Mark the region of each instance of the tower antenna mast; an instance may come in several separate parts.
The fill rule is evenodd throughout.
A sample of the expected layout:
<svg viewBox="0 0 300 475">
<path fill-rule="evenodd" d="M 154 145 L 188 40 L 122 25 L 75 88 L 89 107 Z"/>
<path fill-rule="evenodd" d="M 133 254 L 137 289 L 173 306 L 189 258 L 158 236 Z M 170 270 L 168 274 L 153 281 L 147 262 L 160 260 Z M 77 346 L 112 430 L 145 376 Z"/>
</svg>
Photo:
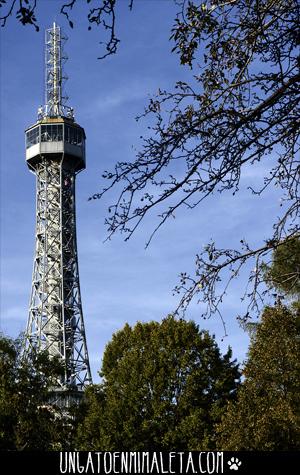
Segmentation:
<svg viewBox="0 0 300 475">
<path fill-rule="evenodd" d="M 40 117 L 49 117 L 66 116 L 72 118 L 73 116 L 73 109 L 66 105 L 68 98 L 63 92 L 65 82 L 68 78 L 64 75 L 63 66 L 68 59 L 63 47 L 67 37 L 63 35 L 60 27 L 54 22 L 52 28 L 46 29 L 45 34 L 45 103 L 40 112 L 39 110 Z"/>
</svg>

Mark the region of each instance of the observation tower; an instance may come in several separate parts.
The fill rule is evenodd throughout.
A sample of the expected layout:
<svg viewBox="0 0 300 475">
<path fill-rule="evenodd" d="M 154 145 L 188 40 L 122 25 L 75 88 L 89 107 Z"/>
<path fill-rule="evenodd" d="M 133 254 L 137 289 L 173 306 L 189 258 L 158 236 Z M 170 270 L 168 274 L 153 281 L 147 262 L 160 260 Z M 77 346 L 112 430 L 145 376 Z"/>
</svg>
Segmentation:
<svg viewBox="0 0 300 475">
<path fill-rule="evenodd" d="M 45 105 L 39 108 L 37 122 L 26 130 L 26 159 L 29 169 L 36 175 L 36 218 L 35 251 L 32 280 L 32 286 L 27 327 L 25 334 L 23 352 L 25 358 L 32 352 L 48 351 L 50 358 L 57 356 L 64 366 L 64 373 L 51 390 L 49 401 L 65 408 L 81 399 L 84 388 L 92 382 L 86 339 L 81 299 L 76 237 L 75 188 L 76 175 L 86 167 L 85 156 L 85 131 L 74 119 L 73 109 L 66 105 L 67 97 L 63 95 L 63 84 L 66 79 L 63 73 L 63 65 L 66 60 L 63 50 L 63 45 L 66 40 L 59 27 L 54 22 L 52 28 L 45 31 Z"/>
</svg>

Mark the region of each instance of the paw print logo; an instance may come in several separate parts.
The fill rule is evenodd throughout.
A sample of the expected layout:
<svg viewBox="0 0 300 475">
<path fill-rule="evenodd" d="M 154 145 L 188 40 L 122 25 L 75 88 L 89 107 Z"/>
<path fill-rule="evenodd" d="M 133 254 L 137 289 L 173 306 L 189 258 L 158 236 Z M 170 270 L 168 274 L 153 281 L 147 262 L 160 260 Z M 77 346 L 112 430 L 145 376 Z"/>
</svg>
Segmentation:
<svg viewBox="0 0 300 475">
<path fill-rule="evenodd" d="M 232 470 L 238 470 L 242 463 L 238 458 L 232 457 L 228 462 L 229 468 Z"/>
</svg>

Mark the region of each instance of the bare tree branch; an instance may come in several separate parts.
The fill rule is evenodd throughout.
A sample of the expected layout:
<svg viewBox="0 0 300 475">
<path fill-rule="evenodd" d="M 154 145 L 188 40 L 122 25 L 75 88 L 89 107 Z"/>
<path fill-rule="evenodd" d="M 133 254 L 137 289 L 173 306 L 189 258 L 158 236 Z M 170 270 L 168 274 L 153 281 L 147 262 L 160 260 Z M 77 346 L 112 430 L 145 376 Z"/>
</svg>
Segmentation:
<svg viewBox="0 0 300 475">
<path fill-rule="evenodd" d="M 105 32 L 108 32 L 108 39 L 99 43 L 105 46 L 106 53 L 100 56 L 98 59 L 103 59 L 117 52 L 118 45 L 120 41 L 116 34 L 116 12 L 117 0 L 86 0 L 86 4 L 97 4 L 97 7 L 91 7 L 87 16 L 89 24 L 88 30 L 91 30 L 92 26 L 94 25 L 102 27 Z M 10 4 L 7 9 L 7 11 L 4 15 L 0 17 L 1 26 L 4 27 L 8 19 L 13 13 L 18 2 L 20 9 L 16 11 L 16 17 L 23 25 L 30 24 L 34 25 L 36 31 L 40 31 L 34 14 L 38 0 L 10 0 Z M 77 3 L 77 0 L 71 0 L 68 2 L 63 3 L 60 9 L 60 13 L 66 18 L 70 27 L 74 28 L 74 21 L 70 16 L 71 12 Z M 134 0 L 128 0 L 128 5 L 130 12 L 133 8 Z M 0 0 L 0 7 L 6 6 L 6 0 Z"/>
<path fill-rule="evenodd" d="M 117 187 L 121 187 L 116 202 L 109 207 L 109 214 L 106 220 L 109 239 L 117 232 L 124 233 L 128 240 L 149 213 L 158 210 L 158 222 L 147 242 L 147 247 L 159 228 L 182 207 L 193 209 L 212 194 L 230 191 L 234 196 L 239 190 L 241 177 L 246 165 L 254 167 L 264 159 L 272 163 L 271 169 L 257 189 L 249 186 L 249 191 L 262 197 L 268 187 L 275 186 L 282 191 L 281 207 L 283 214 L 274 225 L 273 234 L 259 248 L 253 248 L 241 239 L 242 249 L 217 249 L 213 241 L 197 256 L 194 276 L 181 275 L 181 283 L 174 289 L 182 296 L 176 311 L 185 311 L 194 296 L 207 307 L 203 315 L 221 314 L 219 309 L 232 281 L 239 276 L 242 268 L 252 259 L 255 271 L 250 272 L 246 291 L 242 299 L 248 302 L 246 313 L 241 318 L 248 318 L 250 310 L 257 313 L 265 295 L 262 283 L 262 262 L 285 240 L 299 233 L 299 152 L 300 106 L 299 87 L 300 83 L 298 37 L 296 31 L 300 16 L 300 6 L 295 0 L 263 0 L 259 3 L 246 0 L 219 1 L 213 0 L 206 2 L 181 0 L 176 2 L 180 8 L 170 37 L 175 44 L 173 51 L 179 54 L 181 63 L 189 66 L 193 71 L 190 82 L 177 82 L 172 92 L 158 90 L 139 119 L 146 116 L 154 118 L 154 124 L 134 162 L 118 162 L 113 171 L 105 171 L 103 177 L 109 183 L 89 199 L 97 199 Z"/>
<path fill-rule="evenodd" d="M 37 0 L 18 0 L 19 8 L 16 12 L 16 16 L 17 20 L 21 22 L 23 25 L 30 24 L 34 26 L 36 31 L 40 31 L 36 21 L 35 12 Z M 11 0 L 11 4 L 7 11 L 4 15 L 0 17 L 1 27 L 5 26 L 8 19 L 12 14 L 14 10 L 17 0 Z M 6 3 L 6 1 L 1 0 L 0 5 L 1 9 Z"/>
<path fill-rule="evenodd" d="M 73 23 L 70 19 L 68 10 L 72 10 L 77 0 L 71 0 L 69 3 L 65 3 L 61 8 L 60 13 L 66 17 L 68 21 L 71 28 L 73 28 L 74 24 Z"/>
</svg>

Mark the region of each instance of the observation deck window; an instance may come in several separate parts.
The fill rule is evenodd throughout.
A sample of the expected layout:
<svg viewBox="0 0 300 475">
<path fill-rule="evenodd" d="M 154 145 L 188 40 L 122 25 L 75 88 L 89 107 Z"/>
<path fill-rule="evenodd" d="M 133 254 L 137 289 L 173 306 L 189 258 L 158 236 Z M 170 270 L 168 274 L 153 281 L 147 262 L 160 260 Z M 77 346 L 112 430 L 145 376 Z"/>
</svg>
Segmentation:
<svg viewBox="0 0 300 475">
<path fill-rule="evenodd" d="M 82 133 L 81 129 L 73 127 L 67 126 L 65 128 L 65 135 L 64 140 L 69 143 L 75 145 L 81 146 L 83 140 Z"/>
<path fill-rule="evenodd" d="M 48 142 L 65 142 L 78 147 L 83 147 L 85 139 L 84 132 L 80 127 L 59 123 L 54 123 L 50 124 L 42 124 L 35 127 L 31 129 L 26 132 L 26 149 L 27 149 L 36 144 Z"/>
<path fill-rule="evenodd" d="M 63 125 L 61 124 L 50 124 L 46 125 L 42 125 L 41 128 L 41 142 L 59 142 L 63 140 Z"/>
<path fill-rule="evenodd" d="M 38 143 L 39 143 L 39 127 L 35 127 L 34 129 L 29 130 L 26 134 L 26 148 L 28 148 Z"/>
</svg>

